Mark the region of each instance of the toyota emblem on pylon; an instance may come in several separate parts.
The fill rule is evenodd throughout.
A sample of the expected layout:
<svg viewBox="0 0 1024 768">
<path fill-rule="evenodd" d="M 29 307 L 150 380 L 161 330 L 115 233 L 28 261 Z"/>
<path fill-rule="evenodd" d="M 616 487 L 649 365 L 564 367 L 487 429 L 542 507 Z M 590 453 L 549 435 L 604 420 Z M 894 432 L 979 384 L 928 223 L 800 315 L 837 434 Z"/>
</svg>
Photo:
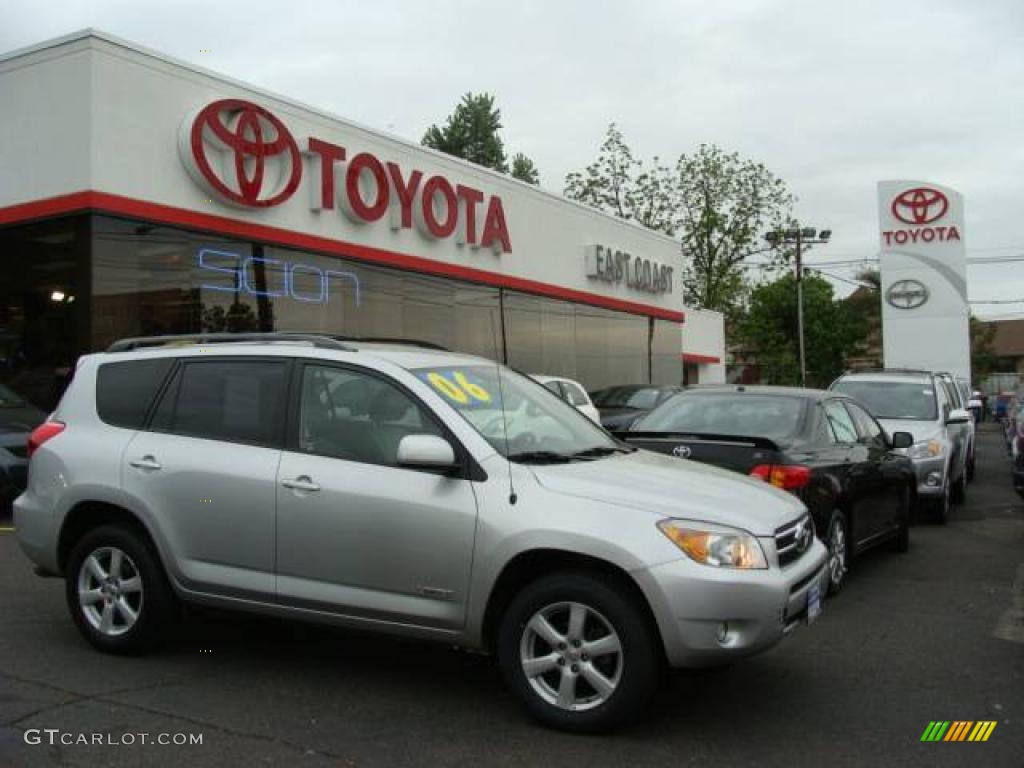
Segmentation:
<svg viewBox="0 0 1024 768">
<path fill-rule="evenodd" d="M 690 457 L 692 453 L 692 449 L 686 445 L 678 445 L 673 448 L 672 452 L 674 456 L 685 459 Z"/>
<path fill-rule="evenodd" d="M 891 205 L 891 211 L 894 217 L 905 223 L 913 225 L 924 225 L 935 221 L 942 217 L 948 211 L 949 203 L 945 194 L 933 188 L 927 187 L 918 187 L 904 191 L 895 197 Z"/>
<path fill-rule="evenodd" d="M 299 186 L 302 172 L 301 157 L 298 145 L 284 124 L 273 114 L 259 105 L 241 99 L 224 99 L 210 103 L 182 123 L 179 141 L 179 151 L 188 169 L 198 183 L 232 204 L 250 207 L 269 207 L 277 205 L 291 197 Z"/>
</svg>

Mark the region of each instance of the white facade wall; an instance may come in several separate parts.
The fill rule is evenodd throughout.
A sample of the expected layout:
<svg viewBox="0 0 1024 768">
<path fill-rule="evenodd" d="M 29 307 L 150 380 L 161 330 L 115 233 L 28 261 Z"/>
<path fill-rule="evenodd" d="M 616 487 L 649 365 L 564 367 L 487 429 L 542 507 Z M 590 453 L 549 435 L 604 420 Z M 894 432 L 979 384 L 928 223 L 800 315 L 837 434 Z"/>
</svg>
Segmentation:
<svg viewBox="0 0 1024 768">
<path fill-rule="evenodd" d="M 688 308 L 686 312 L 686 323 L 683 334 L 682 356 L 684 363 L 696 364 L 698 372 L 698 384 L 712 384 L 725 383 L 725 343 L 724 316 L 721 312 Z"/>
<path fill-rule="evenodd" d="M 505 176 L 170 59 L 101 33 L 83 32 L 0 58 L 0 102 L 9 106 L 0 149 L 0 224 L 17 220 L 26 203 L 45 214 L 47 201 L 73 193 L 93 194 L 93 209 L 143 216 L 150 205 L 155 217 L 175 223 L 249 232 L 256 240 L 280 235 L 304 240 L 287 244 L 346 254 L 384 264 L 444 274 L 680 322 L 684 308 L 679 273 L 681 261 L 678 243 L 663 235 L 600 213 Z M 203 189 L 188 172 L 177 147 L 183 122 L 206 104 L 225 98 L 242 99 L 265 108 L 282 121 L 303 151 L 311 136 L 346 148 L 349 158 L 367 151 L 383 162 L 396 162 L 405 172 L 422 171 L 424 180 L 439 175 L 453 185 L 468 185 L 502 201 L 512 248 L 507 254 L 457 243 L 457 238 L 431 239 L 418 228 L 392 228 L 388 217 L 372 223 L 355 223 L 339 210 L 312 210 L 311 202 L 319 189 L 318 165 L 304 157 L 300 187 L 287 201 L 269 208 L 237 207 Z M 673 269 L 669 291 L 651 292 L 622 279 L 587 276 L 586 252 L 595 245 Z M 477 226 L 484 222 L 481 206 Z"/>
</svg>

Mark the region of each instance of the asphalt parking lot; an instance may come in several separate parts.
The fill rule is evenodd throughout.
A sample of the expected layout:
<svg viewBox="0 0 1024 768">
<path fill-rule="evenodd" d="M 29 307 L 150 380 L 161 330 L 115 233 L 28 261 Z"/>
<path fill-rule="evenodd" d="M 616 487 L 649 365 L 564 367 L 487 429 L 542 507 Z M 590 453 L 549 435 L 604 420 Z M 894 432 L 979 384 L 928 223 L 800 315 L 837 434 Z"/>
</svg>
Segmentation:
<svg viewBox="0 0 1024 768">
<path fill-rule="evenodd" d="M 878 552 L 863 557 L 841 596 L 828 602 L 823 617 L 770 652 L 725 669 L 673 674 L 640 724 L 604 737 L 573 736 L 541 729 L 525 717 L 504 688 L 492 661 L 441 647 L 223 614 L 194 616 L 164 652 L 137 660 L 104 656 L 89 648 L 67 618 L 60 581 L 35 577 L 9 530 L 0 531 L 0 766 L 189 766 L 620 765 L 1024 766 L 1024 505 L 1010 488 L 1008 460 L 992 426 L 981 437 L 977 477 L 966 505 L 955 508 L 948 526 L 915 525 L 907 556 Z M 110 734 L 120 741 L 127 734 L 201 734 L 202 745 L 133 745 L 49 744 L 46 728 L 72 735 Z M 986 743 L 921 743 L 924 730 L 932 720 L 998 722 Z"/>
</svg>

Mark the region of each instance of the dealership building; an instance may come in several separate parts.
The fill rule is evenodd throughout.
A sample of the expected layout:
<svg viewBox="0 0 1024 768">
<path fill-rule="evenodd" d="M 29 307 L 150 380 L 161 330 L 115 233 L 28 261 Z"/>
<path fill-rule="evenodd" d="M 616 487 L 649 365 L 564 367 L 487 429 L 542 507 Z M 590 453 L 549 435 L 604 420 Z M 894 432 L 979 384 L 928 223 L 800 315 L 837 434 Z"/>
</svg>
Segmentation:
<svg viewBox="0 0 1024 768">
<path fill-rule="evenodd" d="M 84 31 L 0 57 L 0 99 L 6 116 L 0 132 L 0 247 L 6 266 L 0 286 L 0 381 L 44 407 L 51 405 L 77 356 L 129 336 L 230 331 L 320 331 L 357 337 L 412 338 L 507 362 L 524 371 L 575 377 L 592 390 L 613 384 L 681 382 L 686 354 L 694 365 L 722 363 L 721 340 L 688 338 L 679 242 L 478 166 L 373 130 L 94 31 Z"/>
</svg>

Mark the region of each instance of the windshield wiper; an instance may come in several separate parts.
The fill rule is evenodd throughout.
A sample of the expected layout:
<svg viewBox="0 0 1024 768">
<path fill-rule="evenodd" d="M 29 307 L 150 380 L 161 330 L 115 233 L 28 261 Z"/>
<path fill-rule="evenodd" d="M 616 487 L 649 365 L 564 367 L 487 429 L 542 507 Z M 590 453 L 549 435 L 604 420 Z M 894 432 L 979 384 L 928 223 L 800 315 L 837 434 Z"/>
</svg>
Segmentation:
<svg viewBox="0 0 1024 768">
<path fill-rule="evenodd" d="M 556 452 L 543 450 L 514 453 L 507 456 L 507 460 L 523 463 L 566 463 L 572 461 L 574 457 Z"/>
<path fill-rule="evenodd" d="M 572 454 L 572 457 L 577 458 L 600 457 L 607 456 L 616 453 L 631 453 L 637 450 L 634 446 L 596 446 Z"/>
</svg>

